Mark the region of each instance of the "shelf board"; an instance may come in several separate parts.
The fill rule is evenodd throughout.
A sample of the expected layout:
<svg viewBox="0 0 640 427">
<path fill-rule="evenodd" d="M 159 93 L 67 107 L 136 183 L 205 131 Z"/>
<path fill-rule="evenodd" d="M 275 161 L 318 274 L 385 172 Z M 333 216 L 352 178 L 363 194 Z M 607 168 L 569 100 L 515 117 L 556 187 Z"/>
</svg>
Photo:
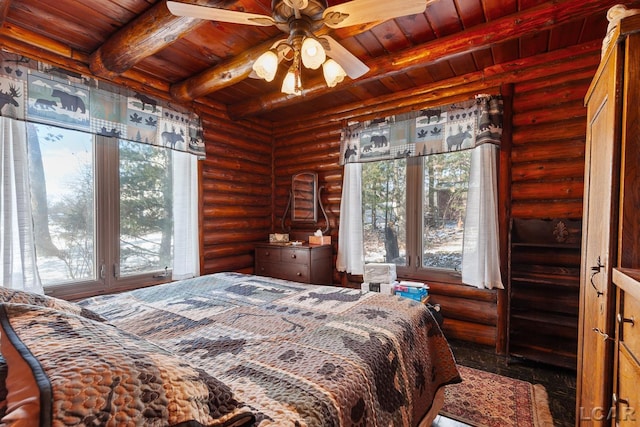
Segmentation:
<svg viewBox="0 0 640 427">
<path fill-rule="evenodd" d="M 557 327 L 563 327 L 577 330 L 578 326 L 578 319 L 576 316 L 564 315 L 553 313 L 536 311 L 534 312 L 511 312 L 511 318 L 513 319 L 520 320 L 532 323 L 553 325 Z"/>
<path fill-rule="evenodd" d="M 548 243 L 538 243 L 516 242 L 511 241 L 512 248 L 516 247 L 521 248 L 540 248 L 563 249 L 571 249 L 580 250 L 581 247 L 580 244 L 570 244 Z"/>
<path fill-rule="evenodd" d="M 640 269 L 618 268 L 613 269 L 612 279 L 613 283 L 618 287 L 623 290 L 634 298 L 640 300 Z"/>
<path fill-rule="evenodd" d="M 553 352 L 543 351 L 533 348 L 518 345 L 513 347 L 510 351 L 510 356 L 523 358 L 525 359 L 574 370 L 576 370 L 577 364 L 577 356 L 574 354 L 566 352 Z"/>
<path fill-rule="evenodd" d="M 515 275 L 511 275 L 511 281 L 512 285 L 522 285 L 526 286 L 526 284 L 543 285 L 548 285 L 572 289 L 579 291 L 580 285 L 579 278 L 570 277 L 568 281 L 568 276 L 564 276 L 560 279 L 554 280 L 554 278 L 542 278 L 533 276 Z"/>
</svg>

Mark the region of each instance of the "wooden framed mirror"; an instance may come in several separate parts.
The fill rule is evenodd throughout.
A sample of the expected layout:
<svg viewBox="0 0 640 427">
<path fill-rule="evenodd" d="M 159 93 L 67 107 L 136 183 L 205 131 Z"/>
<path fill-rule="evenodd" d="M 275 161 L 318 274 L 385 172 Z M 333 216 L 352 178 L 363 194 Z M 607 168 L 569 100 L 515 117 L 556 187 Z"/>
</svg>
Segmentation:
<svg viewBox="0 0 640 427">
<path fill-rule="evenodd" d="M 282 217 L 282 229 L 285 231 L 290 231 L 292 226 L 286 226 L 285 221 L 287 217 L 288 210 L 291 209 L 290 216 L 290 224 L 312 225 L 315 227 L 321 213 L 325 223 L 325 234 L 329 229 L 329 220 L 322 204 L 321 197 L 322 186 L 318 186 L 318 177 L 317 173 L 309 171 L 305 171 L 294 174 L 291 181 L 291 187 L 288 204 Z"/>
<path fill-rule="evenodd" d="M 291 221 L 296 222 L 302 222 L 313 223 L 317 222 L 317 174 L 312 172 L 301 172 L 292 176 L 291 193 Z"/>
</svg>

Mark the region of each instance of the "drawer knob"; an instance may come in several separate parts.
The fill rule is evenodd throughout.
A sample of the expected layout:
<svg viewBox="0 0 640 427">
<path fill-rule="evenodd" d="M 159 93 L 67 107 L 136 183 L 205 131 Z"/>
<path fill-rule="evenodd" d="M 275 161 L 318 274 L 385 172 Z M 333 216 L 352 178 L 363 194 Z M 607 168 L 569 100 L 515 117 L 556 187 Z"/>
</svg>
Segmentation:
<svg viewBox="0 0 640 427">
<path fill-rule="evenodd" d="M 302 276 L 302 273 L 301 272 L 297 272 L 296 275 L 298 276 Z"/>
<path fill-rule="evenodd" d="M 269 250 L 268 252 L 267 250 L 265 253 L 265 256 L 269 256 L 270 254 Z"/>
<path fill-rule="evenodd" d="M 292 254 L 291 257 L 293 259 L 295 259 L 297 257 L 296 254 Z"/>
<path fill-rule="evenodd" d="M 635 323 L 635 320 L 633 316 L 632 316 L 629 318 L 624 318 L 621 313 L 618 313 L 617 316 L 617 322 L 621 324 L 624 323 L 630 323 L 632 327 Z"/>
</svg>

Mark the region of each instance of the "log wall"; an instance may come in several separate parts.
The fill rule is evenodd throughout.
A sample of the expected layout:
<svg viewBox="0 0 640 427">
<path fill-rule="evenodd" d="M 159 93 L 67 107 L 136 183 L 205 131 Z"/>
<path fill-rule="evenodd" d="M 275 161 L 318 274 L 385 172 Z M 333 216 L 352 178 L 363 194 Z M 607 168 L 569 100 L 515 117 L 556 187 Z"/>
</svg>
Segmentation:
<svg viewBox="0 0 640 427">
<path fill-rule="evenodd" d="M 273 223 L 272 144 L 271 125 L 254 120 L 250 121 L 231 121 L 223 111 L 200 106 L 198 113 L 202 119 L 206 144 L 206 159 L 200 163 L 200 185 L 201 275 L 222 271 L 236 271 L 246 273 L 253 273 L 255 243 L 265 241 Z"/>
</svg>

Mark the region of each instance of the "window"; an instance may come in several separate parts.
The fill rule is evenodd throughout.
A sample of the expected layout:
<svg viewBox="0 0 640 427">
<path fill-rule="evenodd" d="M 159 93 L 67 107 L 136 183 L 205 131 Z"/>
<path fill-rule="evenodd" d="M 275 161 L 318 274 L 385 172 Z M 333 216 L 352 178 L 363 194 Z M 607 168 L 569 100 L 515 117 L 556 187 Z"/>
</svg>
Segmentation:
<svg viewBox="0 0 640 427">
<path fill-rule="evenodd" d="M 47 293 L 66 295 L 90 295 L 118 289 L 157 283 L 172 265 L 173 249 L 172 151 L 164 148 L 94 135 L 40 124 L 28 124 L 29 161 L 38 271 Z"/>
<path fill-rule="evenodd" d="M 365 263 L 393 263 L 399 266 L 405 266 L 407 258 L 407 247 L 406 243 L 407 229 L 407 212 L 406 208 L 407 192 L 407 159 L 363 163 L 362 170 L 363 239 Z"/>
<path fill-rule="evenodd" d="M 422 224 L 421 259 L 423 268 L 439 268 L 461 270 L 464 229 L 464 223 L 466 211 L 471 155 L 471 150 L 461 151 L 423 157 L 422 166 Z"/>
<path fill-rule="evenodd" d="M 471 149 L 455 152 L 413 158 L 365 163 L 362 169 L 362 191 L 364 250 L 364 262 L 379 262 L 394 263 L 400 271 L 411 271 L 419 275 L 440 270 L 460 272 L 461 266 L 465 216 L 471 158 Z"/>
<path fill-rule="evenodd" d="M 120 228 L 119 237 L 119 275 L 124 276 L 155 272 L 171 265 L 173 244 L 172 239 L 173 232 L 172 203 L 171 151 L 158 147 L 126 141 L 120 141 L 119 146 L 119 219 Z"/>
</svg>

